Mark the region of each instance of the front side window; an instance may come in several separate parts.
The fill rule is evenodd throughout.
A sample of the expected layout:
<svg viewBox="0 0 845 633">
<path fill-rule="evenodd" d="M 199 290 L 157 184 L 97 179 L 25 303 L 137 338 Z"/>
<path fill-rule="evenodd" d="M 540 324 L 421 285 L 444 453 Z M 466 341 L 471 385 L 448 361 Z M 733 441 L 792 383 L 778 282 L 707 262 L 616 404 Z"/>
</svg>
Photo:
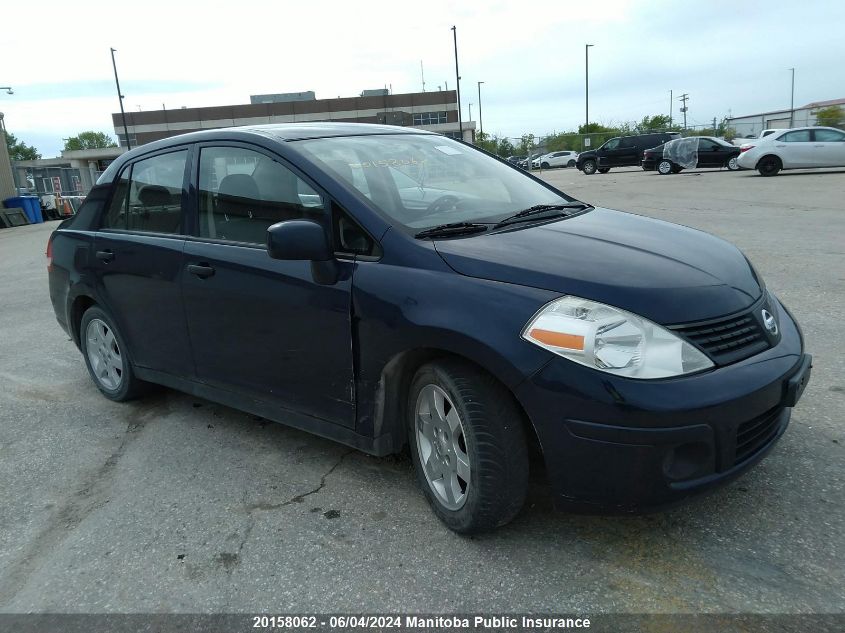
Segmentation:
<svg viewBox="0 0 845 633">
<path fill-rule="evenodd" d="M 796 131 L 789 132 L 777 139 L 782 142 L 810 142 L 810 130 L 798 130 Z"/>
<path fill-rule="evenodd" d="M 833 130 L 823 129 L 818 129 L 814 131 L 816 142 L 845 142 L 845 133 Z"/>
<path fill-rule="evenodd" d="M 286 167 L 265 154 L 239 147 L 204 147 L 200 153 L 199 196 L 199 233 L 201 237 L 257 244 L 265 244 L 267 227 L 278 222 L 293 219 L 322 219 L 325 213 L 322 198 L 315 190 Z"/>
<path fill-rule="evenodd" d="M 523 209 L 539 204 L 564 204 L 570 201 L 523 174 L 473 148 L 438 135 L 418 134 L 396 134 L 312 139 L 293 142 L 293 146 L 323 167 L 325 171 L 356 190 L 393 223 L 412 230 L 424 229 L 451 222 L 495 222 Z"/>
<path fill-rule="evenodd" d="M 620 138 L 611 139 L 604 144 L 603 149 L 609 150 L 613 150 L 618 148 L 620 144 Z"/>
<path fill-rule="evenodd" d="M 172 234 L 177 234 L 181 231 L 182 217 L 182 191 L 188 151 L 186 149 L 155 156 L 135 162 L 125 169 L 115 181 L 111 203 L 102 223 L 102 228 L 124 229 L 136 231 Z"/>
</svg>

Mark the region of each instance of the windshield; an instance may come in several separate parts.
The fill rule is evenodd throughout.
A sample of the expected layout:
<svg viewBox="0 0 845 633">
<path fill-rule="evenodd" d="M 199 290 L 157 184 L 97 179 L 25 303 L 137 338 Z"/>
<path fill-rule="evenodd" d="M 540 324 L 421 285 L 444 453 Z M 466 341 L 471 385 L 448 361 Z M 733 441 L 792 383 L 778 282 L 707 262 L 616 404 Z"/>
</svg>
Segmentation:
<svg viewBox="0 0 845 633">
<path fill-rule="evenodd" d="M 495 223 L 521 210 L 540 204 L 565 204 L 571 200 L 543 186 L 521 172 L 498 161 L 475 149 L 445 137 L 434 135 L 399 134 L 325 138 L 297 141 L 298 149 L 354 187 L 391 221 L 413 231 L 456 222 Z"/>
</svg>

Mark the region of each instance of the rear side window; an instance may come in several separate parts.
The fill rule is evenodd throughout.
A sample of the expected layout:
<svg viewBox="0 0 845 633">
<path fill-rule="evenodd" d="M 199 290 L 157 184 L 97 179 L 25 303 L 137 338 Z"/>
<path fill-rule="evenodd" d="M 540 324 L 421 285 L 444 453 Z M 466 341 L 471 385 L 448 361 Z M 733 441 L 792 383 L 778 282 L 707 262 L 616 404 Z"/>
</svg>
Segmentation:
<svg viewBox="0 0 845 633">
<path fill-rule="evenodd" d="M 312 219 L 323 221 L 326 214 L 321 196 L 304 181 L 283 165 L 262 153 L 239 147 L 205 147 L 200 153 L 199 196 L 199 228 L 201 237 L 259 244 L 265 244 L 267 228 L 277 222 L 294 219 Z"/>
<path fill-rule="evenodd" d="M 177 234 L 181 231 L 182 215 L 182 189 L 188 151 L 186 149 L 145 159 L 133 163 L 130 168 L 124 170 L 115 182 L 113 196 L 101 227 L 137 231 L 172 234 Z"/>
<path fill-rule="evenodd" d="M 796 131 L 788 132 L 779 138 L 778 140 L 784 142 L 810 142 L 810 130 L 798 130 Z"/>
</svg>

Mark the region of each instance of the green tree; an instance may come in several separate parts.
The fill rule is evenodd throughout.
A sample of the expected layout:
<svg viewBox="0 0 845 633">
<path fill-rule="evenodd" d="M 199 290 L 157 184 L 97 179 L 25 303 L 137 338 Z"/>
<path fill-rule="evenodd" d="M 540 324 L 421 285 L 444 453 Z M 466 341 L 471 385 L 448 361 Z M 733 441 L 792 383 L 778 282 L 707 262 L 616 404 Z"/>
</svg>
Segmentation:
<svg viewBox="0 0 845 633">
<path fill-rule="evenodd" d="M 659 115 L 645 116 L 635 127 L 636 133 L 645 133 L 655 131 L 662 131 L 673 129 L 678 126 L 670 126 L 670 118 L 668 115 L 658 114 Z"/>
<path fill-rule="evenodd" d="M 507 157 L 515 155 L 517 153 L 514 144 L 507 138 L 505 137 L 498 140 L 497 154 L 501 157 Z"/>
<path fill-rule="evenodd" d="M 97 149 L 116 147 L 118 146 L 111 137 L 103 132 L 87 131 L 78 134 L 77 136 L 71 137 L 65 140 L 64 151 L 74 150 Z"/>
<path fill-rule="evenodd" d="M 535 138 L 533 134 L 523 134 L 520 139 L 519 143 L 516 147 L 517 154 L 522 155 L 530 155 L 535 147 Z"/>
<path fill-rule="evenodd" d="M 35 160 L 41 158 L 41 155 L 34 146 L 30 146 L 18 140 L 16 136 L 6 130 L 5 134 L 7 147 L 11 161 Z"/>
<path fill-rule="evenodd" d="M 833 105 L 818 110 L 816 113 L 816 124 L 820 126 L 825 126 L 845 129 L 845 110 L 839 105 Z"/>
</svg>

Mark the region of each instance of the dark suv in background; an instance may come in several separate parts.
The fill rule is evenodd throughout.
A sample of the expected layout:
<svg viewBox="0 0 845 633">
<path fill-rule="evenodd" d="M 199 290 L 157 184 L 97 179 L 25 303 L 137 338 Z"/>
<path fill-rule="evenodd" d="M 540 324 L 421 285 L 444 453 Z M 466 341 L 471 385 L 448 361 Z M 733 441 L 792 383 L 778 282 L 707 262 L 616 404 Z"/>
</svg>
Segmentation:
<svg viewBox="0 0 845 633">
<path fill-rule="evenodd" d="M 592 175 L 597 171 L 601 173 L 607 173 L 612 167 L 635 166 L 640 166 L 644 150 L 663 144 L 670 140 L 681 137 L 679 133 L 672 132 L 670 133 L 655 133 L 617 137 L 611 138 L 598 148 L 594 150 L 588 150 L 580 153 L 577 160 L 577 168 L 587 175 Z"/>
</svg>

